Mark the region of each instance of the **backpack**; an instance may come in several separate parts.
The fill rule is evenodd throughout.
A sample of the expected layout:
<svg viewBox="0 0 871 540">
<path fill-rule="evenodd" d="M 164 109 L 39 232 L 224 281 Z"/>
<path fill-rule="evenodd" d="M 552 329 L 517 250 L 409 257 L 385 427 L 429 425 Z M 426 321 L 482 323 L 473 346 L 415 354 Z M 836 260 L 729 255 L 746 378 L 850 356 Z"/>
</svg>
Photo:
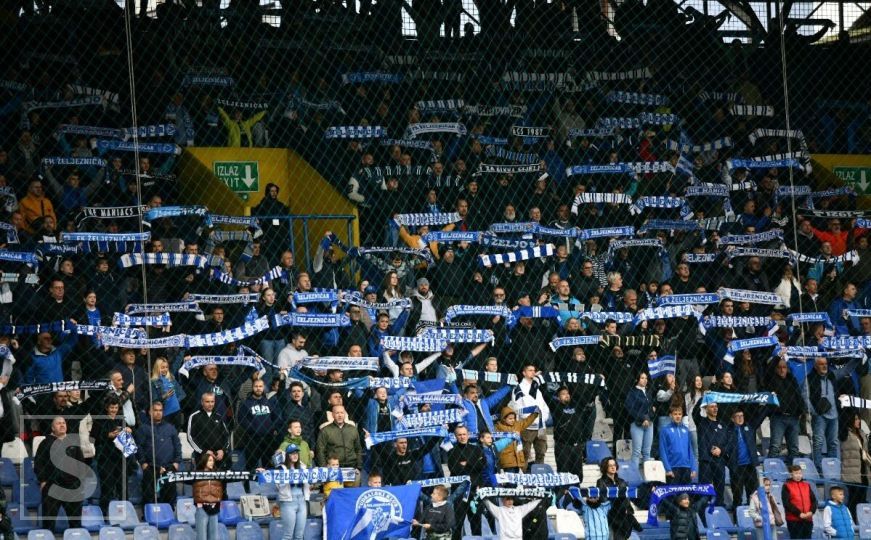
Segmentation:
<svg viewBox="0 0 871 540">
<path fill-rule="evenodd" d="M 260 495 L 245 495 L 240 498 L 241 515 L 247 520 L 255 520 L 270 517 L 272 514 L 272 508 L 266 496 Z"/>
</svg>

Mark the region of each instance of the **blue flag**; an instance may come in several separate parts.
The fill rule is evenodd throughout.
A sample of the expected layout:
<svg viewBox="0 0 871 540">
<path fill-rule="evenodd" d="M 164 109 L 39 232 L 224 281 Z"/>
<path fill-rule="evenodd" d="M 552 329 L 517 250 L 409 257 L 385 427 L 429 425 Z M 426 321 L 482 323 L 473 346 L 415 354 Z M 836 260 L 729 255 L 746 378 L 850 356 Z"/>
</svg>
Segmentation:
<svg viewBox="0 0 871 540">
<path fill-rule="evenodd" d="M 382 488 L 359 488 L 341 489 L 332 491 L 326 505 L 325 514 L 327 533 L 327 540 L 372 540 L 393 537 L 410 537 L 411 522 L 414 517 L 416 505 L 421 489 L 419 483 L 400 486 L 386 486 Z"/>
</svg>

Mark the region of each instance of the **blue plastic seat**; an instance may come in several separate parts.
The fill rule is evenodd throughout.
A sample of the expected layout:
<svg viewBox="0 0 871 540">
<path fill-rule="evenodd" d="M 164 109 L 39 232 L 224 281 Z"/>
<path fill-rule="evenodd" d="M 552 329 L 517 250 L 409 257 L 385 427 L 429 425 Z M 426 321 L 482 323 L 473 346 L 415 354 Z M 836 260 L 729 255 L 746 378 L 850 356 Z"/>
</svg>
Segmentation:
<svg viewBox="0 0 871 540">
<path fill-rule="evenodd" d="M 281 520 L 272 520 L 269 524 L 269 540 L 282 540 L 284 533 L 284 526 Z"/>
<path fill-rule="evenodd" d="M 63 536 L 63 540 L 90 540 L 91 536 L 90 532 L 86 529 L 82 528 L 72 528 L 64 531 Z"/>
<path fill-rule="evenodd" d="M 145 504 L 144 514 L 146 522 L 160 529 L 164 529 L 175 522 L 174 514 L 171 506 L 167 503 Z"/>
<path fill-rule="evenodd" d="M 246 494 L 244 482 L 230 482 L 226 484 L 226 492 L 228 500 L 238 501 Z"/>
<path fill-rule="evenodd" d="M 714 529 L 708 529 L 706 537 L 709 540 L 730 540 L 730 535 L 726 532 L 722 530 Z"/>
<path fill-rule="evenodd" d="M 574 534 L 568 533 L 556 533 L 549 536 L 548 537 L 549 540 L 577 540 L 577 538 Z"/>
<path fill-rule="evenodd" d="M 230 526 L 234 526 L 243 520 L 239 506 L 236 501 L 221 501 L 220 510 L 218 516 L 219 523 Z"/>
<path fill-rule="evenodd" d="M 532 463 L 530 470 L 530 474 L 552 474 L 555 472 L 550 465 L 545 463 L 537 464 L 539 463 Z"/>
<path fill-rule="evenodd" d="M 126 531 L 133 530 L 138 526 L 142 524 L 131 501 L 111 501 L 109 505 L 109 525 L 117 526 Z"/>
<path fill-rule="evenodd" d="M 736 507 L 736 514 L 737 526 L 741 529 L 747 530 L 751 530 L 755 529 L 755 525 L 751 516 L 749 512 L 749 506 L 745 505 Z"/>
<path fill-rule="evenodd" d="M 808 458 L 795 458 L 792 463 L 801 467 L 803 471 L 803 479 L 810 482 L 814 482 L 821 481 L 822 479 L 812 459 Z"/>
<path fill-rule="evenodd" d="M 0 486 L 13 487 L 17 486 L 19 482 L 19 474 L 13 462 L 8 458 L 0 458 Z"/>
<path fill-rule="evenodd" d="M 99 540 L 126 540 L 126 534 L 121 528 L 113 526 L 110 526 L 100 529 Z"/>
<path fill-rule="evenodd" d="M 230 456 L 231 460 L 231 470 L 240 472 L 245 470 L 246 459 L 245 454 L 243 449 L 237 449 L 232 451 Z"/>
<path fill-rule="evenodd" d="M 855 519 L 860 528 L 865 527 L 871 527 L 871 503 L 859 503 L 856 508 L 856 514 Z"/>
<path fill-rule="evenodd" d="M 93 532 L 99 531 L 105 524 L 104 516 L 100 507 L 96 505 L 87 505 L 82 507 L 82 527 Z"/>
<path fill-rule="evenodd" d="M 218 525 L 218 531 L 219 539 L 217 540 L 229 540 L 229 532 L 227 526 L 224 524 L 219 522 Z"/>
<path fill-rule="evenodd" d="M 738 527 L 733 523 L 731 515 L 729 513 L 724 507 L 716 506 L 712 511 L 706 514 L 707 517 L 708 531 L 713 530 L 711 529 L 724 531 L 731 534 L 738 532 Z"/>
<path fill-rule="evenodd" d="M 618 464 L 618 476 L 625 481 L 629 487 L 637 487 L 643 484 L 644 481 L 638 468 L 631 462 L 620 461 Z"/>
<path fill-rule="evenodd" d="M 195 540 L 196 536 L 195 532 L 190 524 L 186 523 L 178 523 L 171 525 L 168 529 L 168 540 Z"/>
<path fill-rule="evenodd" d="M 22 460 L 21 466 L 21 473 L 25 481 L 30 482 L 31 480 L 37 483 L 39 483 L 35 473 L 33 462 L 33 458 L 27 457 Z"/>
<path fill-rule="evenodd" d="M 315 540 L 319 539 L 323 537 L 323 524 L 322 520 L 310 518 L 306 522 L 306 526 L 304 532 L 304 540 Z"/>
<path fill-rule="evenodd" d="M 784 480 L 790 477 L 786 468 L 786 466 L 782 459 L 778 458 L 766 458 L 763 463 L 763 468 L 765 475 L 773 480 Z"/>
<path fill-rule="evenodd" d="M 266 497 L 270 500 L 276 500 L 278 496 L 278 493 L 276 484 L 271 482 L 260 484 L 252 481 L 251 486 L 251 490 L 252 494 L 262 495 Z"/>
<path fill-rule="evenodd" d="M 27 539 L 30 540 L 54 540 L 55 538 L 54 534 L 52 531 L 45 529 L 36 529 L 28 532 Z"/>
<path fill-rule="evenodd" d="M 36 509 L 42 504 L 42 497 L 38 480 L 29 480 L 25 478 L 25 482 L 19 485 L 22 492 L 22 497 L 20 502 L 28 509 Z"/>
<path fill-rule="evenodd" d="M 151 525 L 144 524 L 137 526 L 134 530 L 134 540 L 160 540 L 160 534 L 157 528 Z"/>
<path fill-rule="evenodd" d="M 263 534 L 259 524 L 248 521 L 244 521 L 237 524 L 236 529 L 236 540 L 263 540 Z"/>
<path fill-rule="evenodd" d="M 586 458 L 585 463 L 590 464 L 597 465 L 604 459 L 613 456 L 605 441 L 599 440 L 591 440 L 586 442 L 585 448 L 586 452 Z"/>
<path fill-rule="evenodd" d="M 28 516 L 27 511 L 17 504 L 12 504 L 7 507 L 7 513 L 9 516 L 15 533 L 20 534 L 26 534 L 31 531 L 39 528 L 39 521 Z"/>
<path fill-rule="evenodd" d="M 839 481 L 841 480 L 841 460 L 837 458 L 824 458 L 821 463 L 822 469 L 822 475 L 824 479 Z"/>
<path fill-rule="evenodd" d="M 176 500 L 176 521 L 180 523 L 187 523 L 191 525 L 195 525 L 195 519 L 196 507 L 192 498 L 183 497 Z"/>
</svg>

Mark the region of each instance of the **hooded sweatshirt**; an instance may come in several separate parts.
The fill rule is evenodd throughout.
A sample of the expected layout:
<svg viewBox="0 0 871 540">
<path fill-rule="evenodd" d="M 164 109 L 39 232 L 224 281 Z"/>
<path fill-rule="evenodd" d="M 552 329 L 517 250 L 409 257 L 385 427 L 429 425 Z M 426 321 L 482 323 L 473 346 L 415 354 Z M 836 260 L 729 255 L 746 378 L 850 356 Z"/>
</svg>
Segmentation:
<svg viewBox="0 0 871 540">
<path fill-rule="evenodd" d="M 525 455 L 523 451 L 522 443 L 513 441 L 500 451 L 499 456 L 499 466 L 502 468 L 518 468 L 525 471 L 527 465 Z M 538 418 L 538 411 L 534 412 L 522 420 L 515 420 L 514 425 L 508 425 L 506 422 L 507 417 L 513 415 L 516 419 L 516 414 L 514 410 L 507 406 L 502 408 L 499 421 L 495 425 L 496 432 L 514 432 L 520 434 Z"/>
<path fill-rule="evenodd" d="M 310 468 L 312 463 L 312 453 L 308 444 L 301 436 L 295 437 L 287 433 L 284 438 L 279 447 L 279 450 L 284 451 L 289 445 L 293 444 L 299 447 L 300 460 L 305 466 Z"/>
</svg>

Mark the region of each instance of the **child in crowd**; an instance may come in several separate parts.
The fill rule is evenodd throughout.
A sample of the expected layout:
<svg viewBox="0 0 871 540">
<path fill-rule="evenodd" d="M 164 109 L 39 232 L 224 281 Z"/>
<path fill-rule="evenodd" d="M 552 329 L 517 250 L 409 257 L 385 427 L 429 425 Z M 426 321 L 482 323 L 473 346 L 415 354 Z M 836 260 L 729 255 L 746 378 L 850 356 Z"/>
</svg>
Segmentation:
<svg viewBox="0 0 871 540">
<path fill-rule="evenodd" d="M 584 524 L 586 540 L 608 540 L 611 534 L 608 522 L 608 515 L 612 506 L 611 501 L 602 496 L 598 497 L 583 497 L 577 488 L 571 487 L 565 494 L 562 501 L 562 507 L 568 509 L 580 510 Z"/>
<path fill-rule="evenodd" d="M 844 503 L 845 495 L 844 488 L 839 486 L 832 486 L 830 489 L 830 498 L 826 503 L 822 512 L 823 526 L 823 531 L 827 538 L 838 539 L 850 539 L 854 538 L 853 525 L 853 521 L 848 508 Z"/>
<path fill-rule="evenodd" d="M 526 456 L 523 451 L 522 442 L 520 443 L 513 441 L 499 452 L 499 467 L 506 472 L 525 472 L 527 467 Z M 539 412 L 537 409 L 522 421 L 517 421 L 517 413 L 510 407 L 506 406 L 501 410 L 500 419 L 495 425 L 496 431 L 505 432 L 514 432 L 519 435 L 537 419 Z"/>
<path fill-rule="evenodd" d="M 496 523 L 496 536 L 502 540 L 523 540 L 523 519 L 537 507 L 542 502 L 538 499 L 515 507 L 515 502 L 513 497 L 502 497 L 502 506 L 498 506 L 487 499 L 484 500 L 485 507 L 495 519 Z"/>
<path fill-rule="evenodd" d="M 419 526 L 424 530 L 426 540 L 447 540 L 451 538 L 453 529 L 455 525 L 455 518 L 453 506 L 447 502 L 448 494 L 448 489 L 444 486 L 439 485 L 434 487 L 430 501 L 424 504 L 420 513 L 420 520 L 416 519 L 412 521 L 413 526 Z"/>
<path fill-rule="evenodd" d="M 323 484 L 324 505 L 332 490 L 344 487 L 343 481 L 328 481 Z M 327 467 L 331 469 L 340 470 L 340 464 L 338 456 L 330 455 L 327 460 Z"/>
<path fill-rule="evenodd" d="M 782 493 L 782 499 L 784 507 L 786 520 L 790 538 L 810 538 L 813 530 L 813 515 L 817 508 L 817 501 L 814 486 L 803 480 L 803 472 L 800 466 L 791 464 L 788 468 L 791 477 L 783 484 Z"/>
<path fill-rule="evenodd" d="M 777 527 L 782 526 L 784 522 L 783 517 L 771 491 L 771 480 L 768 478 L 763 478 L 763 486 L 765 493 L 765 498 L 768 504 L 768 527 L 770 527 L 770 536 L 771 540 L 777 540 Z M 762 540 L 764 536 L 762 510 L 762 503 L 759 497 L 758 490 L 751 495 L 749 507 L 749 514 L 755 525 L 757 540 Z"/>
</svg>

